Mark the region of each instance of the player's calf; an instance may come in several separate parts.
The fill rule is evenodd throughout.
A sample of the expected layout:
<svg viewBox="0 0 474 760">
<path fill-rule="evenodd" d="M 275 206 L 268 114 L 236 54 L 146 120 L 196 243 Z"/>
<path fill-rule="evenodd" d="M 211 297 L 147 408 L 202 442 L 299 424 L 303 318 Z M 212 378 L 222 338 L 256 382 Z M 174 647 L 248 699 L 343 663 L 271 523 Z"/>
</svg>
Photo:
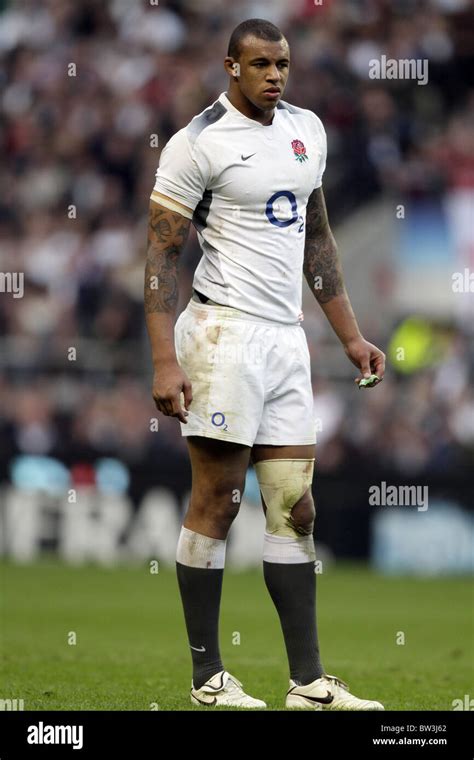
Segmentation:
<svg viewBox="0 0 474 760">
<path fill-rule="evenodd" d="M 314 459 L 275 459 L 261 460 L 254 465 L 266 508 L 266 527 L 263 558 L 264 578 L 280 619 L 290 666 L 290 674 L 295 684 L 311 682 L 322 675 L 323 669 L 319 656 L 319 650 L 315 620 L 315 590 L 316 576 L 314 571 L 315 549 L 312 533 L 315 513 L 311 492 Z"/>
</svg>

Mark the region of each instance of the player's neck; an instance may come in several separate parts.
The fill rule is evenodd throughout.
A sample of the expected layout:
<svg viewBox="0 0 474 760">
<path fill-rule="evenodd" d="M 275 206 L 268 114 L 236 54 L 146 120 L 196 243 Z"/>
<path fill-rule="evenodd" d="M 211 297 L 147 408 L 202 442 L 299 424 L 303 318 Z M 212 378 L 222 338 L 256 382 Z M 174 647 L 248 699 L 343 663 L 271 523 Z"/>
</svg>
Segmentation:
<svg viewBox="0 0 474 760">
<path fill-rule="evenodd" d="M 232 86 L 232 82 L 226 93 L 226 95 L 231 104 L 245 116 L 258 122 L 264 126 L 268 126 L 272 123 L 275 109 L 261 110 L 256 107 L 244 96 L 238 88 Z"/>
</svg>

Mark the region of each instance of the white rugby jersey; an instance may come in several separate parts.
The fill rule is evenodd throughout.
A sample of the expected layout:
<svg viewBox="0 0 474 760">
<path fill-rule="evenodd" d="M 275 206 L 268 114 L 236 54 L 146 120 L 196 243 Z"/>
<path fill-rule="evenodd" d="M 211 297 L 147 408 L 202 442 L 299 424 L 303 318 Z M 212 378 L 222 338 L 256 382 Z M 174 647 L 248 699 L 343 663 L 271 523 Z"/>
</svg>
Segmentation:
<svg viewBox="0 0 474 760">
<path fill-rule="evenodd" d="M 311 191 L 321 186 L 327 152 L 325 131 L 319 118 L 311 111 L 280 101 L 275 108 L 272 124 L 265 126 L 245 116 L 229 102 L 225 92 L 219 98 L 170 139 L 162 152 L 151 198 L 162 205 L 177 211 L 193 221 L 203 253 L 194 276 L 193 287 L 213 301 L 277 322 L 296 323 L 302 319 L 301 309 L 306 206 Z"/>
</svg>

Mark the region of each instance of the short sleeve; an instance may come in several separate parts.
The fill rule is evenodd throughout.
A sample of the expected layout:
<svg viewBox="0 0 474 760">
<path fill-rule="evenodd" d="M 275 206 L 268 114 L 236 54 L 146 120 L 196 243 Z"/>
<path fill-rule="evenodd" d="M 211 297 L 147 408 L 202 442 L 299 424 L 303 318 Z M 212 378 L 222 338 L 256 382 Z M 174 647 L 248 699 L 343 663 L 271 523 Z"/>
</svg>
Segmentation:
<svg viewBox="0 0 474 760">
<path fill-rule="evenodd" d="M 206 172 L 206 163 L 203 159 L 199 160 L 198 151 L 190 144 L 185 128 L 180 130 L 172 136 L 162 151 L 156 175 L 156 179 L 151 198 L 164 206 L 172 209 L 192 220 L 194 210 L 200 201 L 206 188 L 207 179 Z M 168 197 L 172 201 L 167 201 Z"/>
<path fill-rule="evenodd" d="M 321 154 L 319 164 L 313 189 L 317 189 L 322 186 L 322 178 L 326 167 L 327 153 L 327 139 L 325 130 L 321 121 L 314 113 L 313 115 L 316 121 L 317 139 L 318 143 L 321 147 Z"/>
</svg>

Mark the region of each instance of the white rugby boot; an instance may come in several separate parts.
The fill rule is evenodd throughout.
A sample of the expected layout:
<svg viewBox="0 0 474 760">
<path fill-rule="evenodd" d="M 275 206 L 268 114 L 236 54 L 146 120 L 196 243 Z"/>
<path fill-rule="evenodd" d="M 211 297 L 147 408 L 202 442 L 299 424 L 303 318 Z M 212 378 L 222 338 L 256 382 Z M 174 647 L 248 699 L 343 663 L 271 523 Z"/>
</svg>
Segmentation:
<svg viewBox="0 0 474 760">
<path fill-rule="evenodd" d="M 195 689 L 193 683 L 190 694 L 192 703 L 196 705 L 211 706 L 226 706 L 248 708 L 252 709 L 261 708 L 266 708 L 266 703 L 261 700 L 253 698 L 244 692 L 240 681 L 224 670 L 216 674 L 212 677 L 199 689 Z"/>
<path fill-rule="evenodd" d="M 290 687 L 286 697 L 286 708 L 293 709 L 333 710 L 356 711 L 379 711 L 384 710 L 383 705 L 377 701 L 360 699 L 349 692 L 349 686 L 339 678 L 324 673 L 320 678 L 307 685 L 298 686 L 290 678 Z"/>
</svg>

